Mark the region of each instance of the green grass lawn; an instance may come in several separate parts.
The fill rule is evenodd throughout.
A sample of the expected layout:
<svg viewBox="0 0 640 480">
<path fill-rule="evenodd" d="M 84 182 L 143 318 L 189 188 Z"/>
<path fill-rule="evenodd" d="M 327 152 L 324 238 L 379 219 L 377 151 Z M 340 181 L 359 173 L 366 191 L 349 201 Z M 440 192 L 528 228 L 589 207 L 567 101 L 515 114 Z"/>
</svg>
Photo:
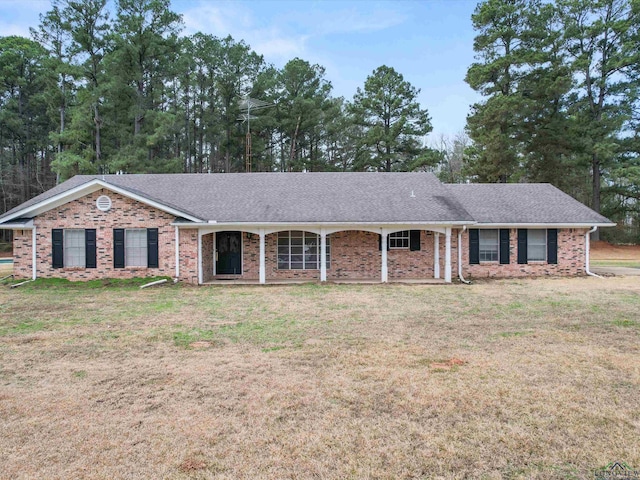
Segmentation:
<svg viewBox="0 0 640 480">
<path fill-rule="evenodd" d="M 640 268 L 640 260 L 591 260 L 591 265 L 596 266 L 604 266 L 623 267 L 636 268 Z"/>
<path fill-rule="evenodd" d="M 169 479 L 342 478 L 507 478 L 568 479 L 593 478 L 593 471 L 617 459 L 640 469 L 640 368 L 640 282 L 632 277 L 477 282 L 473 285 L 327 285 L 190 287 L 170 284 L 140 291 L 136 282 L 72 284 L 41 280 L 15 289 L 0 286 L 0 478 L 164 478 Z"/>
</svg>

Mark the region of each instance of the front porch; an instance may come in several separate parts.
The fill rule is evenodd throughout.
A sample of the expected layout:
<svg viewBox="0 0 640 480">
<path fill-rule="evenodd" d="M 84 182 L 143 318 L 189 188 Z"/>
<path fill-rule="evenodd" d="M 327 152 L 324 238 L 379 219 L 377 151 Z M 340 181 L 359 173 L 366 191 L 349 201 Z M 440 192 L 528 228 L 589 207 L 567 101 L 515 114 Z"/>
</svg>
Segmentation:
<svg viewBox="0 0 640 480">
<path fill-rule="evenodd" d="M 309 284 L 313 283 L 318 284 L 377 284 L 381 283 L 379 279 L 372 278 L 333 280 L 329 280 L 325 282 L 321 282 L 317 280 L 289 279 L 269 279 L 263 284 L 256 280 L 244 279 L 239 277 L 235 279 L 214 279 L 204 282 L 203 285 L 282 285 L 303 284 Z M 432 279 L 426 278 L 424 279 L 393 279 L 388 281 L 389 284 L 429 284 L 436 285 L 447 284 L 444 279 Z"/>
<path fill-rule="evenodd" d="M 198 232 L 198 284 L 229 285 L 301 283 L 319 282 L 344 283 L 450 283 L 456 262 L 452 260 L 457 249 L 457 242 L 450 226 L 403 225 L 372 227 L 321 227 L 296 225 L 266 228 L 243 227 L 233 230 L 219 226 L 199 227 Z"/>
</svg>

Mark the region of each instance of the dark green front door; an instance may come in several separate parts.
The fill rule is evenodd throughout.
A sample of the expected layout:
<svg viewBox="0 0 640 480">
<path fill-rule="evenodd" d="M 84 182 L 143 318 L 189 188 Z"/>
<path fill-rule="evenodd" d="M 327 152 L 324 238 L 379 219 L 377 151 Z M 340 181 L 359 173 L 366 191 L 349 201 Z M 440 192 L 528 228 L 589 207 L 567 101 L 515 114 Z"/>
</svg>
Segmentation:
<svg viewBox="0 0 640 480">
<path fill-rule="evenodd" d="M 216 269 L 216 274 L 241 274 L 241 243 L 242 241 L 241 232 L 217 232 L 216 237 L 217 258 Z"/>
</svg>

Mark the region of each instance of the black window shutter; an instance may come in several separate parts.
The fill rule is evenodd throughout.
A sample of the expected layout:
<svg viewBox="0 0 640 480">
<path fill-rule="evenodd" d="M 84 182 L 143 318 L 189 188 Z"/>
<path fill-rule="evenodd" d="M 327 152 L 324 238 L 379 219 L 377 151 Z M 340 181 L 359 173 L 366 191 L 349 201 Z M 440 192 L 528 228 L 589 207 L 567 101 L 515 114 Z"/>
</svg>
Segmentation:
<svg viewBox="0 0 640 480">
<path fill-rule="evenodd" d="M 517 258 L 518 264 L 527 264 L 527 229 L 518 229 L 518 234 L 517 241 L 518 249 Z"/>
<path fill-rule="evenodd" d="M 499 235 L 500 241 L 499 260 L 500 264 L 510 264 L 510 233 L 509 229 L 500 229 Z"/>
<path fill-rule="evenodd" d="M 85 264 L 86 268 L 97 268 L 96 259 L 96 229 L 85 229 Z"/>
<path fill-rule="evenodd" d="M 469 264 L 480 264 L 479 257 L 479 229 L 469 229 Z"/>
<path fill-rule="evenodd" d="M 148 228 L 147 231 L 147 255 L 148 253 L 147 264 L 148 268 L 158 268 L 159 264 L 158 251 L 158 228 Z"/>
<path fill-rule="evenodd" d="M 557 264 L 557 233 L 558 233 L 557 229 L 547 229 L 547 263 L 552 264 Z"/>
<path fill-rule="evenodd" d="M 113 229 L 113 235 L 114 257 L 114 268 L 125 268 L 125 229 Z"/>
<path fill-rule="evenodd" d="M 63 236 L 63 229 L 52 229 L 52 268 L 63 268 L 64 264 Z"/>
<path fill-rule="evenodd" d="M 421 230 L 411 230 L 410 233 L 410 251 L 420 251 L 421 247 L 420 243 L 421 235 Z"/>
<path fill-rule="evenodd" d="M 380 233 L 379 238 L 379 242 L 378 247 L 381 252 L 382 248 L 382 236 Z M 387 251 L 389 251 L 390 250 L 389 235 L 387 235 Z"/>
</svg>

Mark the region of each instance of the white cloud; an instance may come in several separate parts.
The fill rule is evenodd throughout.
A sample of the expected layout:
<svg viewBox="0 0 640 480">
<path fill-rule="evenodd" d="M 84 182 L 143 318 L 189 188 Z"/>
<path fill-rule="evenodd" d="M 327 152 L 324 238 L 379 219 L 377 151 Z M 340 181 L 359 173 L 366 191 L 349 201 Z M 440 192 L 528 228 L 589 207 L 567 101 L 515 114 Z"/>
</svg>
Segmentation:
<svg viewBox="0 0 640 480">
<path fill-rule="evenodd" d="M 386 8 L 382 9 L 375 9 L 365 12 L 352 9 L 333 11 L 317 11 L 312 15 L 313 23 L 309 25 L 317 35 L 327 35 L 339 33 L 360 33 L 380 31 L 396 26 L 404 22 L 407 16 L 397 11 Z"/>
<path fill-rule="evenodd" d="M 29 27 L 25 25 L 15 24 L 0 22 L 0 36 L 20 36 L 30 38 L 30 34 Z"/>
<path fill-rule="evenodd" d="M 285 33 L 280 26 L 273 24 L 266 27 L 262 26 L 252 13 L 239 4 L 221 3 L 214 5 L 203 2 L 182 12 L 185 25 L 185 33 L 190 34 L 198 32 L 206 33 L 221 37 L 231 36 L 236 40 L 244 40 L 254 51 L 265 56 L 268 61 L 282 64 L 294 57 L 304 55 L 307 36 L 295 33 Z"/>
</svg>

